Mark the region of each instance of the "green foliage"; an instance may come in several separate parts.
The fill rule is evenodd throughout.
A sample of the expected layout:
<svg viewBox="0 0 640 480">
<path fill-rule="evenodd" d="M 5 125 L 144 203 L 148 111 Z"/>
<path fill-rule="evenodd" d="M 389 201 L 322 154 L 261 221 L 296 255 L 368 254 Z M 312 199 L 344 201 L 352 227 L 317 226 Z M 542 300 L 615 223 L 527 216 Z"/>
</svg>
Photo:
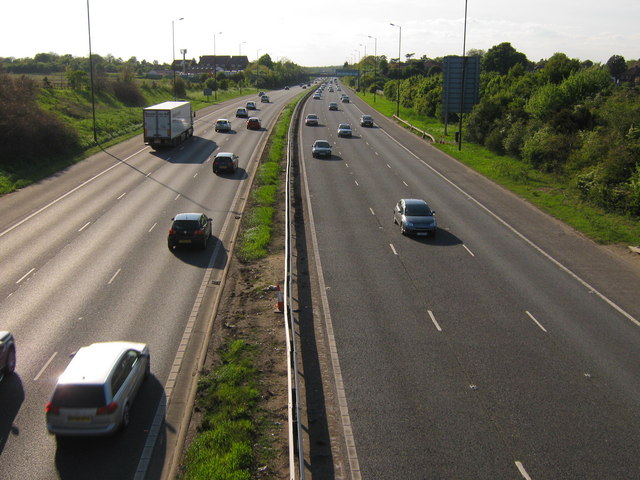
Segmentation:
<svg viewBox="0 0 640 480">
<path fill-rule="evenodd" d="M 490 72 L 493 71 L 505 76 L 514 65 L 519 64 L 526 67 L 528 62 L 525 54 L 516 51 L 509 42 L 505 42 L 489 49 L 485 55 L 481 58 L 481 65 L 484 71 Z"/>
<path fill-rule="evenodd" d="M 257 383 L 258 372 L 253 364 L 254 348 L 242 340 L 236 340 L 220 348 L 219 352 L 221 363 L 214 371 L 202 377 L 198 384 L 197 404 L 204 417 L 198 429 L 199 433 L 191 444 L 186 455 L 184 472 L 182 478 L 187 479 L 249 480 L 254 462 L 254 445 L 257 430 L 255 416 L 256 405 L 260 395 Z"/>
</svg>

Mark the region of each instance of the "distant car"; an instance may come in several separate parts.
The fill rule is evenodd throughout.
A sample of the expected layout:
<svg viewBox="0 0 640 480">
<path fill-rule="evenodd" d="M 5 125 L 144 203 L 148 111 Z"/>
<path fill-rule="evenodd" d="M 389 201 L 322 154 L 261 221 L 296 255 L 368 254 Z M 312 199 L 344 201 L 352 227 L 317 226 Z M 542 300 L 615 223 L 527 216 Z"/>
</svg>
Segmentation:
<svg viewBox="0 0 640 480">
<path fill-rule="evenodd" d="M 360 125 L 364 127 L 372 127 L 374 126 L 374 122 L 372 116 L 368 115 L 362 115 L 360 119 Z"/>
<path fill-rule="evenodd" d="M 205 249 L 212 230 L 212 219 L 201 213 L 180 213 L 173 218 L 171 227 L 168 234 L 168 246 L 170 251 L 179 246 L 190 246 L 195 245 L 200 246 L 201 249 Z"/>
<path fill-rule="evenodd" d="M 265 92 L 261 91 L 258 93 L 259 98 L 260 96 L 261 98 L 264 94 L 265 96 Z"/>
<path fill-rule="evenodd" d="M 285 86 L 284 89 L 284 90 L 288 90 L 291 88 L 289 86 Z"/>
<path fill-rule="evenodd" d="M 238 156 L 231 152 L 218 152 L 215 156 L 212 162 L 212 167 L 213 173 L 226 172 L 234 173 L 238 167 Z"/>
<path fill-rule="evenodd" d="M 324 140 L 316 140 L 312 146 L 312 156 L 315 158 L 323 156 L 324 157 L 331 157 L 332 153 L 332 149 L 331 145 L 328 141 Z"/>
<path fill-rule="evenodd" d="M 247 109 L 243 107 L 241 107 L 236 110 L 236 117 L 241 118 L 247 118 L 249 117 Z"/>
<path fill-rule="evenodd" d="M 269 97 L 267 95 L 263 95 L 262 94 L 260 102 L 261 101 L 263 103 L 269 103 L 270 101 Z"/>
<path fill-rule="evenodd" d="M 343 95 L 341 99 L 342 103 L 349 103 L 350 101 L 349 97 L 347 95 Z"/>
<path fill-rule="evenodd" d="M 321 94 L 317 92 L 313 94 L 313 99 L 321 99 Z"/>
<path fill-rule="evenodd" d="M 256 110 L 256 103 L 253 101 L 248 101 L 245 106 L 247 110 Z"/>
<path fill-rule="evenodd" d="M 316 126 L 319 124 L 318 117 L 316 114 L 308 114 L 305 119 L 305 125 L 310 126 Z"/>
<path fill-rule="evenodd" d="M 231 123 L 229 120 L 225 119 L 218 119 L 215 124 L 215 132 L 230 132 L 231 130 Z"/>
<path fill-rule="evenodd" d="M 420 199 L 401 199 L 396 205 L 394 209 L 394 223 L 400 226 L 400 230 L 403 235 L 410 235 L 412 234 L 424 236 L 429 235 L 435 236 L 437 229 L 437 223 L 435 218 L 435 214 L 424 200 Z"/>
<path fill-rule="evenodd" d="M 0 380 L 11 374 L 15 371 L 16 361 L 15 341 L 13 335 L 7 331 L 0 331 Z"/>
<path fill-rule="evenodd" d="M 260 130 L 261 128 L 261 122 L 259 118 L 255 117 L 251 117 L 247 120 L 246 124 L 246 128 L 249 129 L 256 130 Z"/>
<path fill-rule="evenodd" d="M 351 137 L 352 135 L 352 130 L 350 125 L 345 123 L 340 123 L 337 130 L 337 135 L 340 137 Z"/>
<path fill-rule="evenodd" d="M 332 110 L 337 111 L 338 109 L 338 104 L 334 102 L 330 102 L 328 105 L 329 110 Z"/>
<path fill-rule="evenodd" d="M 133 402 L 143 382 L 150 374 L 150 354 L 146 343 L 120 342 L 112 342 L 96 343 L 79 349 L 63 373 L 58 379 L 50 399 L 45 408 L 47 428 L 50 433 L 61 436 L 89 436 L 110 434 L 128 426 Z"/>
</svg>

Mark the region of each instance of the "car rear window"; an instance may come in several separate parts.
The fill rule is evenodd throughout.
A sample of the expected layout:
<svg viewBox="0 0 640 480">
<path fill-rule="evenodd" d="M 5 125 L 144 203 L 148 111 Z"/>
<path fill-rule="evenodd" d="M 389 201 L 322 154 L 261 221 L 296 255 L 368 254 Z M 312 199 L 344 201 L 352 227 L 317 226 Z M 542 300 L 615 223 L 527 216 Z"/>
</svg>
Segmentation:
<svg viewBox="0 0 640 480">
<path fill-rule="evenodd" d="M 327 142 L 322 142 L 320 141 L 316 143 L 316 147 L 320 147 L 325 148 L 330 147 L 330 144 Z"/>
<path fill-rule="evenodd" d="M 175 220 L 173 224 L 173 228 L 176 230 L 180 230 L 184 231 L 189 230 L 194 230 L 199 229 L 199 222 L 195 220 Z"/>
<path fill-rule="evenodd" d="M 52 404 L 64 408 L 95 408 L 106 405 L 104 385 L 78 385 L 70 384 L 68 385 L 58 385 L 55 390 L 52 399 Z"/>
</svg>

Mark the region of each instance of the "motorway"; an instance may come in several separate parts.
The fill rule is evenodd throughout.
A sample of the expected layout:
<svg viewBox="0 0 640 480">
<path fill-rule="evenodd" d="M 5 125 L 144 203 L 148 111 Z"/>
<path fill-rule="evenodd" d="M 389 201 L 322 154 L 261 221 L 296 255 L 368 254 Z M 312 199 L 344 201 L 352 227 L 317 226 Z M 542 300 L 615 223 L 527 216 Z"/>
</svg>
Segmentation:
<svg viewBox="0 0 640 480">
<path fill-rule="evenodd" d="M 325 92 L 320 100 L 308 99 L 302 114 L 318 113 L 320 127 L 301 126 L 299 134 L 309 251 L 319 275 L 314 305 L 315 321 L 327 341 L 347 459 L 345 479 L 628 479 L 640 477 L 640 301 L 640 277 L 637 259 L 627 259 L 611 254 L 372 111 L 352 94 L 352 103 L 340 103 L 339 92 Z M 435 238 L 403 237 L 391 218 L 394 205 L 401 198 L 424 198 L 437 213 L 439 229 Z M 313 159 L 310 146 L 315 139 L 328 139 L 333 145 L 332 159 Z M 343 121 L 355 128 L 353 138 L 337 138 L 336 128 Z M 376 124 L 373 129 L 358 126 L 361 113 L 373 114 Z M 339 102 L 339 111 L 328 111 L 327 102 Z"/>
<path fill-rule="evenodd" d="M 166 459 L 173 454 L 168 436 L 174 438 L 181 425 L 165 424 L 152 436 L 159 406 L 170 400 L 178 373 L 190 380 L 193 366 L 182 364 L 206 334 L 212 306 L 211 302 L 227 260 L 233 236 L 261 150 L 281 108 L 302 89 L 269 92 L 271 103 L 260 103 L 256 94 L 210 107 L 197 113 L 194 137 L 175 149 L 154 151 L 143 144 L 141 135 L 115 146 L 33 186 L 0 198 L 0 261 L 3 267 L 0 288 L 0 328 L 13 332 L 17 343 L 17 373 L 0 383 L 0 476 L 2 480 L 143 478 L 148 470 L 155 472 L 146 478 L 157 478 Z M 57 378 L 69 362 L 70 355 L 84 345 L 109 340 L 127 340 L 146 343 L 150 346 L 152 375 L 142 389 L 132 409 L 131 424 L 126 431 L 111 438 L 57 440 L 46 432 L 44 409 Z M 203 212 L 213 218 L 213 235 L 205 251 L 188 250 L 172 253 L 167 248 L 166 236 L 173 216 L 179 212 Z M 211 155 L 219 151 L 231 151 L 239 155 L 239 168 L 234 175 L 215 176 L 211 170 Z M 256 100 L 263 128 L 259 131 L 246 131 L 243 119 L 235 119 L 235 110 L 249 99 Z M 230 133 L 214 133 L 213 124 L 217 118 L 230 118 L 234 131 Z"/>
</svg>

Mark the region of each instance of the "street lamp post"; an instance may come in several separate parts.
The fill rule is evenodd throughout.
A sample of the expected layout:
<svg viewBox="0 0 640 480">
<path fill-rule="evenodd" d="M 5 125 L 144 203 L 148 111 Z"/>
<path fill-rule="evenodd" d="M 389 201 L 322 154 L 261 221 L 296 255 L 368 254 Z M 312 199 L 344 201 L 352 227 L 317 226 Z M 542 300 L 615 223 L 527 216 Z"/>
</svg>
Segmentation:
<svg viewBox="0 0 640 480">
<path fill-rule="evenodd" d="M 176 21 L 180 21 L 184 19 L 182 16 L 181 18 L 180 18 L 176 20 L 172 20 L 172 56 L 173 62 L 172 60 L 173 78 L 173 86 L 174 100 L 176 100 L 176 81 L 175 58 L 175 33 L 174 25 Z"/>
<path fill-rule="evenodd" d="M 369 35 L 368 38 L 370 38 L 374 39 L 374 104 L 376 101 L 377 91 L 377 37 L 374 37 Z"/>
<path fill-rule="evenodd" d="M 215 87 L 214 92 L 214 101 L 217 101 L 217 92 L 218 88 L 217 81 L 217 67 L 216 62 L 217 64 L 216 49 L 216 35 L 222 34 L 222 32 L 218 32 L 216 33 L 218 34 L 214 33 L 214 60 L 213 67 L 214 83 Z"/>
<path fill-rule="evenodd" d="M 258 80 L 259 82 L 259 53 L 261 50 L 262 49 L 258 49 L 256 55 L 256 91 L 260 90 L 259 89 Z"/>
<path fill-rule="evenodd" d="M 360 44 L 358 45 L 364 47 L 364 55 L 362 58 L 363 61 L 366 61 L 367 56 L 366 51 L 366 45 L 364 44 Z M 359 73 L 358 84 L 358 85 L 359 90 L 361 86 L 360 83 L 360 75 Z M 366 90 L 365 93 L 366 95 Z M 364 68 L 363 69 L 364 71 Z"/>
<path fill-rule="evenodd" d="M 401 40 L 402 26 L 390 23 L 391 26 L 399 27 L 399 39 L 398 54 L 397 77 L 398 75 L 397 82 L 397 103 L 396 116 L 400 117 L 399 116 L 400 94 L 400 72 L 401 50 Z"/>
</svg>

